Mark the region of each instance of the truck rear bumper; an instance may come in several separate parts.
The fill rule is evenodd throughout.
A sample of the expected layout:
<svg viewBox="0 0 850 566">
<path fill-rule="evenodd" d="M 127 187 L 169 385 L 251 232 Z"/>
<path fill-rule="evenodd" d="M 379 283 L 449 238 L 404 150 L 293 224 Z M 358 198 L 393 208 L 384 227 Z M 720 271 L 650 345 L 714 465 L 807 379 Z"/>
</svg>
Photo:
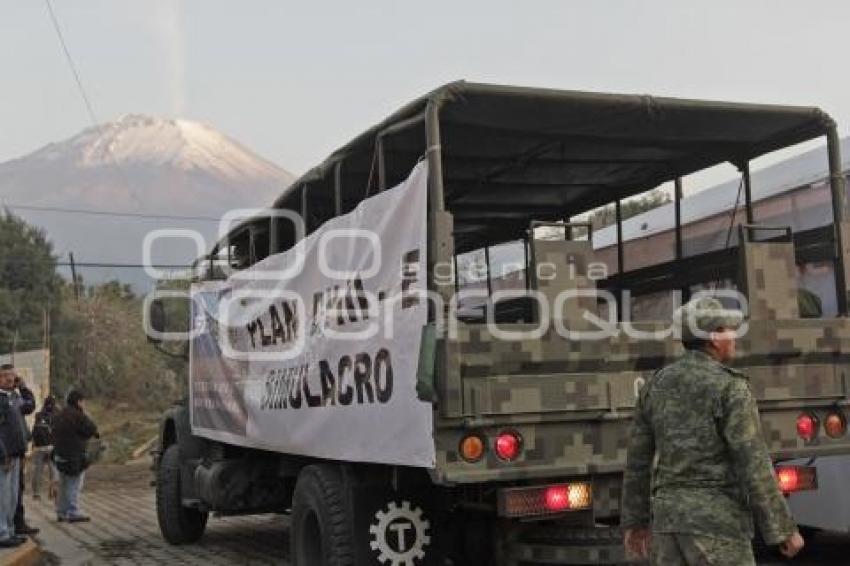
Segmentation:
<svg viewBox="0 0 850 566">
<path fill-rule="evenodd" d="M 600 527 L 590 528 L 547 527 L 526 531 L 508 544 L 508 566 L 531 566 L 579 564 L 595 565 L 608 564 L 640 564 L 640 562 L 631 561 L 626 558 L 622 537 L 622 531 L 618 528 Z"/>
</svg>

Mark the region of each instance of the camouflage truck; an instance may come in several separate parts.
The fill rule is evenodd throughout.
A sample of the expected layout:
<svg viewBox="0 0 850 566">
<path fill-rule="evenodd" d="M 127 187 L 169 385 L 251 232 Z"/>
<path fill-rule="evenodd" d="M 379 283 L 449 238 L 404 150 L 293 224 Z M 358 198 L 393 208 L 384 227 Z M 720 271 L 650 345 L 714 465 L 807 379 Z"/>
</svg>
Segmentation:
<svg viewBox="0 0 850 566">
<path fill-rule="evenodd" d="M 270 209 L 238 221 L 199 263 L 192 293 L 190 397 L 164 414 L 156 459 L 158 517 L 163 536 L 176 545 L 200 539 L 209 514 L 279 513 L 289 515 L 292 561 L 298 566 L 323 564 L 462 565 L 600 564 L 625 562 L 618 524 L 622 475 L 635 394 L 648 376 L 680 352 L 668 320 L 629 322 L 628 297 L 654 293 L 688 297 L 703 289 L 739 290 L 748 306 L 747 330 L 741 338 L 737 366 L 748 374 L 760 405 L 764 433 L 785 492 L 817 487 L 812 467 L 780 465 L 784 460 L 850 453 L 846 424 L 850 338 L 847 305 L 845 195 L 835 123 L 818 108 L 700 101 L 459 83 L 445 85 L 406 106 L 349 143 L 287 188 Z M 834 224 L 799 235 L 784 227 L 759 225 L 753 217 L 749 162 L 759 156 L 823 136 L 828 144 Z M 740 169 L 743 221 L 735 230 L 730 217 L 728 246 L 701 255 L 686 255 L 681 222 L 682 177 L 725 162 Z M 642 269 L 626 270 L 619 202 L 673 181 L 676 225 L 670 261 Z M 834 318 L 808 318 L 799 312 L 795 264 L 814 258 L 833 262 L 839 314 Z M 574 219 L 611 202 L 616 205 L 619 239 L 615 263 L 596 258 L 590 227 Z M 520 245 L 519 270 L 502 277 L 491 274 L 491 253 L 509 241 Z M 486 285 L 471 286 L 460 275 L 470 254 L 483 258 Z M 151 301 L 153 334 L 172 328 L 159 296 Z M 345 343 L 339 334 L 376 321 L 377 334 Z M 302 348 L 290 356 L 287 349 L 303 338 Z"/>
</svg>

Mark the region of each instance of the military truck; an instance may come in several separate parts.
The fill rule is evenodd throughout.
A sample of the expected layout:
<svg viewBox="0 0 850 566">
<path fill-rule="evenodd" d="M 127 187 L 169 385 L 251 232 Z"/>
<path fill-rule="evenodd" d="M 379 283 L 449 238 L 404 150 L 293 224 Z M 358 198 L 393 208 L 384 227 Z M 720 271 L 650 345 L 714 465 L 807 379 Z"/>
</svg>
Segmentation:
<svg viewBox="0 0 850 566">
<path fill-rule="evenodd" d="M 288 516 L 293 564 L 301 566 L 324 564 L 461 565 L 626 563 L 618 522 L 622 473 L 636 392 L 651 373 L 678 355 L 681 347 L 668 320 L 630 322 L 629 297 L 654 295 L 685 300 L 699 292 L 737 292 L 748 311 L 736 365 L 750 376 L 781 487 L 787 492 L 817 488 L 814 467 L 781 465 L 785 460 L 850 453 L 847 425 L 850 334 L 847 298 L 845 192 L 835 123 L 818 108 L 719 102 L 553 90 L 456 82 L 429 92 L 354 139 L 285 190 L 272 206 L 229 224 L 220 241 L 195 264 L 189 333 L 190 353 L 189 397 L 163 415 L 155 461 L 157 513 L 163 537 L 173 545 L 199 541 L 210 514 L 277 513 Z M 820 137 L 827 138 L 834 223 L 797 234 L 787 227 L 759 224 L 753 213 L 750 161 L 763 155 Z M 683 177 L 726 162 L 740 170 L 741 180 L 725 246 L 690 255 L 681 220 Z M 620 202 L 672 181 L 675 219 L 669 262 L 628 270 Z M 796 265 L 815 258 L 833 265 L 838 317 L 806 318 L 799 311 Z M 585 214 L 613 202 L 618 229 L 616 258 L 599 258 Z M 152 298 L 152 332 L 158 340 L 177 324 L 161 296 Z M 497 275 L 492 264 L 512 244 L 518 269 Z M 483 264 L 484 279 L 462 276 L 475 263 Z"/>
</svg>

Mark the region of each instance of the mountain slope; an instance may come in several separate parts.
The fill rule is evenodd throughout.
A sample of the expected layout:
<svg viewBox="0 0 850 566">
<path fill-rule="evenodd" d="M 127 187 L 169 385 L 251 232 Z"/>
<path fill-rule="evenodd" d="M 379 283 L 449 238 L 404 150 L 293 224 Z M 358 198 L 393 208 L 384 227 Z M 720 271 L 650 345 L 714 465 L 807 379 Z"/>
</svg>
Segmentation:
<svg viewBox="0 0 850 566">
<path fill-rule="evenodd" d="M 45 229 L 60 255 L 72 250 L 79 262 L 141 263 L 143 236 L 153 228 L 190 228 L 202 234 L 207 249 L 216 237 L 217 223 L 209 220 L 182 221 L 86 215 L 14 209 L 17 205 L 217 218 L 230 209 L 268 206 L 294 178 L 291 173 L 260 157 L 210 126 L 186 120 L 171 120 L 138 115 L 126 115 L 115 121 L 87 129 L 69 139 L 48 145 L 26 156 L 0 163 L 0 203 L 10 205 L 16 213 Z M 155 248 L 154 260 L 161 263 L 188 263 L 195 255 L 194 245 L 187 241 L 171 241 Z M 100 273 L 90 272 L 82 274 L 89 282 L 116 277 L 138 284 L 138 272 L 118 273 L 113 270 Z"/>
</svg>

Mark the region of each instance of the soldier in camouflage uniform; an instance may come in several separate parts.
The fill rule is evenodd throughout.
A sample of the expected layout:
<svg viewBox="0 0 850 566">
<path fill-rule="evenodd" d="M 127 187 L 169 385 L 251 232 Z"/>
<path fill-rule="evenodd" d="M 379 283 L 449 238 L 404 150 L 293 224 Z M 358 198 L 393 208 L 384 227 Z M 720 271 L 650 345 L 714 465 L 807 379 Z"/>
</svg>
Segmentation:
<svg viewBox="0 0 850 566">
<path fill-rule="evenodd" d="M 677 314 L 686 351 L 680 359 L 658 371 L 641 390 L 637 401 L 624 479 L 622 522 L 627 552 L 638 557 L 650 558 L 652 565 L 699 564 L 746 565 L 755 563 L 751 545 L 754 518 L 767 544 L 780 545 L 780 551 L 790 558 L 804 546 L 783 495 L 778 487 L 760 425 L 757 406 L 745 375 L 722 364 L 731 360 L 735 353 L 735 331 L 741 320 L 741 312 L 725 309 L 717 299 L 702 297 L 683 306 Z"/>
</svg>

